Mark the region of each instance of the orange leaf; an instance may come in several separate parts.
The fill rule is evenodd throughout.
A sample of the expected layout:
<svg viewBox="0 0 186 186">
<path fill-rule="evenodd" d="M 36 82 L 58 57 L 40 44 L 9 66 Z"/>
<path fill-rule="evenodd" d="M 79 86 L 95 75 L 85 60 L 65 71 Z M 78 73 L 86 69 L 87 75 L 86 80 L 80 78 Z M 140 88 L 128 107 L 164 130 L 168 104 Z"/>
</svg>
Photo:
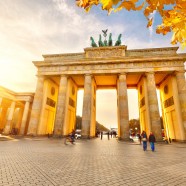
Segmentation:
<svg viewBox="0 0 186 186">
<path fill-rule="evenodd" d="M 147 27 L 151 27 L 152 26 L 153 18 L 149 19 L 148 22 Z"/>
<path fill-rule="evenodd" d="M 128 1 L 124 1 L 124 3 L 123 1 L 117 9 L 120 10 L 124 8 L 129 11 L 132 9 L 134 10 L 135 8 L 135 4 L 132 2 Z"/>
<path fill-rule="evenodd" d="M 100 0 L 100 1 L 102 5 L 102 9 L 104 10 L 108 10 L 108 11 L 112 9 L 113 5 L 119 4 L 117 3 L 121 0 Z"/>
</svg>

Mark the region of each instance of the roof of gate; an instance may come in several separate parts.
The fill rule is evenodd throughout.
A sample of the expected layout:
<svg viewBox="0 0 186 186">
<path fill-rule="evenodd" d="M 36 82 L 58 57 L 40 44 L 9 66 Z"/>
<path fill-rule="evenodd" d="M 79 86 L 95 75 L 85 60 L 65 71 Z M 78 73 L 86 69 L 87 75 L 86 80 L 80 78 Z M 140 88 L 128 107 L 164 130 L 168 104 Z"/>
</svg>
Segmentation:
<svg viewBox="0 0 186 186">
<path fill-rule="evenodd" d="M 178 55 L 176 52 L 178 49 L 178 47 L 155 48 L 141 49 L 137 49 L 127 50 L 127 47 L 123 45 L 123 46 L 106 47 L 86 48 L 83 50 L 86 52 L 82 53 L 74 53 L 54 54 L 49 54 L 43 55 L 44 59 L 44 61 L 55 61 L 60 59 L 60 61 L 66 61 L 71 60 L 69 61 L 76 60 L 82 60 L 98 58 L 131 58 L 136 57 L 163 56 L 169 56 L 169 55 L 173 56 Z"/>
<path fill-rule="evenodd" d="M 159 85 L 168 75 L 172 73 L 176 70 L 184 70 L 184 66 L 183 64 L 186 59 L 186 54 L 177 54 L 178 47 L 155 48 L 141 49 L 137 49 L 127 50 L 127 47 L 123 45 L 124 46 L 85 48 L 83 53 L 77 53 L 55 54 L 43 55 L 44 59 L 43 61 L 36 61 L 32 62 L 38 67 L 38 75 L 43 75 L 48 76 L 53 79 L 53 81 L 59 84 L 60 75 L 64 74 L 69 75 L 77 85 L 79 87 L 84 87 L 84 74 L 93 74 L 98 88 L 112 88 L 116 87 L 118 75 L 120 73 L 127 73 L 127 77 L 126 81 L 128 87 L 136 87 L 141 78 L 145 72 L 151 71 L 155 71 L 155 79 L 156 85 Z"/>
</svg>

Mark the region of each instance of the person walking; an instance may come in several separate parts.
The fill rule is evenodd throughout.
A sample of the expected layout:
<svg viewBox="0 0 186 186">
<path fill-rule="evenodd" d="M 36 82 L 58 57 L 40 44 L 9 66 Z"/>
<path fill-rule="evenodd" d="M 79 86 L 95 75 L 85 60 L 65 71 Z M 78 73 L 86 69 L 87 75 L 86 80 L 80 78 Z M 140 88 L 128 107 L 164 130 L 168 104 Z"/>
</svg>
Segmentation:
<svg viewBox="0 0 186 186">
<path fill-rule="evenodd" d="M 155 147 L 154 143 L 156 142 L 156 140 L 154 134 L 151 132 L 150 131 L 149 140 L 151 149 L 154 153 Z"/>
<path fill-rule="evenodd" d="M 142 138 L 139 132 L 138 135 L 137 135 L 141 146 L 141 138 Z"/>
<path fill-rule="evenodd" d="M 70 134 L 71 143 L 73 144 L 75 141 L 75 131 L 74 128 Z"/>
<path fill-rule="evenodd" d="M 109 130 L 107 134 L 108 136 L 108 141 L 110 138 L 110 134 Z"/>
<path fill-rule="evenodd" d="M 145 131 L 143 131 L 141 135 L 143 144 L 143 150 L 146 151 L 147 149 L 147 135 Z"/>
<path fill-rule="evenodd" d="M 103 136 L 103 131 L 101 131 L 101 141 Z"/>
</svg>

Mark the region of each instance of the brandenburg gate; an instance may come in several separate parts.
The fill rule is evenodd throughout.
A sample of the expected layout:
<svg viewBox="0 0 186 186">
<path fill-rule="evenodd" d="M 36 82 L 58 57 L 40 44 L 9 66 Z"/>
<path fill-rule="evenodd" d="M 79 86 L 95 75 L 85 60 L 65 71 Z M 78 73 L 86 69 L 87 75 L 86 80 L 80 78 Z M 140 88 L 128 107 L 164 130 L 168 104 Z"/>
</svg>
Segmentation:
<svg viewBox="0 0 186 186">
<path fill-rule="evenodd" d="M 157 89 L 159 89 L 160 93 L 163 123 L 167 136 L 178 141 L 186 141 L 186 87 L 184 63 L 186 59 L 186 54 L 176 54 L 178 47 L 157 48 L 139 49 L 127 50 L 127 46 L 120 46 L 98 47 L 85 48 L 83 53 L 71 53 L 61 54 L 43 55 L 44 61 L 33 61 L 38 70 L 37 75 L 37 84 L 27 134 L 30 135 L 39 135 L 54 134 L 54 136 L 65 136 L 75 128 L 77 97 L 77 89 L 84 89 L 82 120 L 82 136 L 85 138 L 91 138 L 95 136 L 96 114 L 96 89 L 117 89 L 118 136 L 121 140 L 129 140 L 129 121 L 128 100 L 127 89 L 134 88 L 138 90 L 138 100 L 141 130 L 145 130 L 149 134 L 151 130 L 158 140 L 162 140 L 162 131 L 158 104 Z"/>
</svg>

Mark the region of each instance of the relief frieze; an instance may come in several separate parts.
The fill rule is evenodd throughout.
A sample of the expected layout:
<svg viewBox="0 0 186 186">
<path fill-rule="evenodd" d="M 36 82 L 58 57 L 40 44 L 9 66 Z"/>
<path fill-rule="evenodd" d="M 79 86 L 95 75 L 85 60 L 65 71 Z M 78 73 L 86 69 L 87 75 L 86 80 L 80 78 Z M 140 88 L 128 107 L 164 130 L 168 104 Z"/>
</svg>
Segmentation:
<svg viewBox="0 0 186 186">
<path fill-rule="evenodd" d="M 158 68 L 159 68 L 159 71 L 168 70 L 172 69 L 170 70 L 181 68 L 183 67 L 183 64 L 180 62 L 173 61 L 169 62 L 144 62 L 146 63 L 138 62 L 127 62 L 113 63 L 113 61 L 110 65 L 109 63 L 105 64 L 98 64 L 82 65 L 64 66 L 49 66 L 45 67 L 43 66 L 38 69 L 39 74 L 53 74 L 51 73 L 60 74 L 66 73 L 68 74 L 72 72 L 75 72 L 81 74 L 85 72 L 86 71 L 90 71 L 88 72 L 95 71 L 93 72 L 100 70 L 116 70 L 120 71 L 121 69 L 125 69 L 127 72 L 127 70 L 131 72 L 132 71 L 138 71 L 136 70 L 145 71 L 149 69 Z"/>
<path fill-rule="evenodd" d="M 122 50 L 114 49 L 112 50 L 104 50 L 90 51 L 87 52 L 87 57 L 92 58 L 103 58 L 112 57 L 116 57 L 123 56 L 123 52 Z"/>
<path fill-rule="evenodd" d="M 118 47 L 112 46 L 114 47 L 105 47 L 91 48 L 87 48 L 83 49 L 85 50 L 85 54 L 86 58 L 104 58 L 113 57 L 117 57 L 121 56 L 119 57 L 125 56 L 126 46 L 122 45 L 123 46 L 116 46 Z"/>
</svg>

